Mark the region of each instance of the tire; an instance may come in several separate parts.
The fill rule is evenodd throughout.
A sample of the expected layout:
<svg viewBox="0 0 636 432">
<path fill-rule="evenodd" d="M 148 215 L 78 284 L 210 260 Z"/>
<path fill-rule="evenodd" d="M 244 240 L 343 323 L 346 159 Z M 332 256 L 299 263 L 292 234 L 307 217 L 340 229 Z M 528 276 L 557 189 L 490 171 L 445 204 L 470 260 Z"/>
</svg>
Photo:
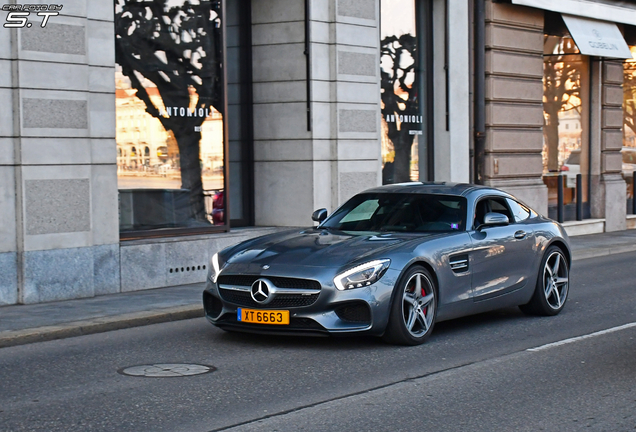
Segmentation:
<svg viewBox="0 0 636 432">
<path fill-rule="evenodd" d="M 550 316 L 557 315 L 563 308 L 567 299 L 569 288 L 569 264 L 562 250 L 555 246 L 550 246 L 542 259 L 534 293 L 529 303 L 519 306 L 524 313 L 533 315 Z"/>
<path fill-rule="evenodd" d="M 422 344 L 430 337 L 435 323 L 437 311 L 437 290 L 433 278 L 428 270 L 421 266 L 414 266 L 406 272 L 395 289 L 394 297 L 391 306 L 389 321 L 383 339 L 389 343 L 410 346 Z"/>
</svg>

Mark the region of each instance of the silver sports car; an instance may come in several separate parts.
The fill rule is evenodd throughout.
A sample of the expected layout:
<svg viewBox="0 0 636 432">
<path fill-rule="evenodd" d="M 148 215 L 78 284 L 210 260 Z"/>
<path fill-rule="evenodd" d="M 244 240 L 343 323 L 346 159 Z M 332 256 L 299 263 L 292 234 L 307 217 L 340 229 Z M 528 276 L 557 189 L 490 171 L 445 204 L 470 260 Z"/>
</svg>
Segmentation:
<svg viewBox="0 0 636 432">
<path fill-rule="evenodd" d="M 423 343 L 430 335 L 437 321 L 518 305 L 526 313 L 553 316 L 562 310 L 568 296 L 571 253 L 567 234 L 559 224 L 540 215 L 510 195 L 497 189 L 466 184 L 424 183 L 419 182 L 378 187 L 356 195 L 328 217 L 325 209 L 317 210 L 312 217 L 319 225 L 313 228 L 287 231 L 252 239 L 213 255 L 203 299 L 206 318 L 215 325 L 226 330 L 276 334 L 367 334 L 381 336 L 389 342 L 411 345 Z"/>
</svg>

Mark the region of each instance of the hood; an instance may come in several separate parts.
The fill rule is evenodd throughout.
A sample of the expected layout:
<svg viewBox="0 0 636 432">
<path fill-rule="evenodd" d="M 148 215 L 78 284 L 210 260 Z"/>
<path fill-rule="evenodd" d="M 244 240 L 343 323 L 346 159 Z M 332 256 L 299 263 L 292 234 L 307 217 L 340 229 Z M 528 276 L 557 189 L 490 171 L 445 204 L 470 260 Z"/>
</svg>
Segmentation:
<svg viewBox="0 0 636 432">
<path fill-rule="evenodd" d="M 309 229 L 301 232 L 295 231 L 270 235 L 254 241 L 250 241 L 243 247 L 232 248 L 226 263 L 237 269 L 245 270 L 249 267 L 253 268 L 265 265 L 285 266 L 340 267 L 346 264 L 367 258 L 371 259 L 378 258 L 403 243 L 416 238 L 421 240 L 422 235 L 387 233 L 380 234 L 364 233 L 351 234 L 339 231 Z"/>
</svg>

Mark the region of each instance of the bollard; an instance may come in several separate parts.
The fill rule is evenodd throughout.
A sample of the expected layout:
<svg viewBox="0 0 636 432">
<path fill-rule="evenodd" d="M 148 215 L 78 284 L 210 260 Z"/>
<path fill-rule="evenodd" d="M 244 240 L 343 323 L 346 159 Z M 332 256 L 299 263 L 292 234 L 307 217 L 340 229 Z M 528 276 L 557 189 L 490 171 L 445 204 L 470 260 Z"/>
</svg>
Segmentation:
<svg viewBox="0 0 636 432">
<path fill-rule="evenodd" d="M 558 182 L 557 193 L 558 202 L 557 203 L 557 221 L 561 224 L 563 221 L 564 206 L 563 201 L 564 190 L 563 183 L 564 176 L 560 174 L 557 177 Z"/>
<path fill-rule="evenodd" d="M 632 214 L 636 215 L 636 171 L 633 172 L 632 183 Z"/>
<path fill-rule="evenodd" d="M 576 219 L 577 221 L 581 221 L 583 220 L 582 213 L 582 174 L 577 174 L 576 177 Z"/>
</svg>

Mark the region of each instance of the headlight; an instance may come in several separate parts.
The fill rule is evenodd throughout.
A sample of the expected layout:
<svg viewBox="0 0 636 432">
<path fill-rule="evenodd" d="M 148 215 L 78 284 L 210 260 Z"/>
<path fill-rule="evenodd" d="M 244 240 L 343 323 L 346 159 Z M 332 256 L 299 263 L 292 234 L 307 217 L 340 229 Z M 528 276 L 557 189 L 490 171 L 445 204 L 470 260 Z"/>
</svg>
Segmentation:
<svg viewBox="0 0 636 432">
<path fill-rule="evenodd" d="M 338 290 L 344 290 L 368 286 L 376 282 L 384 275 L 390 264 L 390 259 L 384 259 L 382 260 L 376 260 L 355 267 L 335 277 L 334 282 Z"/>
<path fill-rule="evenodd" d="M 212 258 L 211 263 L 212 261 L 212 267 L 211 278 L 214 283 L 216 283 L 221 270 L 221 268 L 219 260 L 219 254 L 215 253 Z"/>
</svg>

